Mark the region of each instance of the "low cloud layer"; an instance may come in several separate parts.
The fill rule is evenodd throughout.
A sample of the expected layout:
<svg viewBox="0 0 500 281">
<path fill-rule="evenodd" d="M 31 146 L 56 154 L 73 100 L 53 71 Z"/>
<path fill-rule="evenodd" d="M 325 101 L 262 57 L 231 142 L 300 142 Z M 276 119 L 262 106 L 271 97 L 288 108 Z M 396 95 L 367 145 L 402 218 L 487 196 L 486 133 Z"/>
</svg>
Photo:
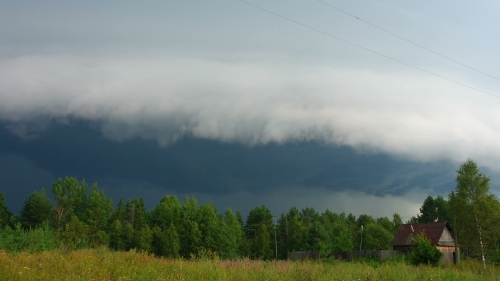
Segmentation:
<svg viewBox="0 0 500 281">
<path fill-rule="evenodd" d="M 500 122 L 499 81 L 429 52 L 316 1 L 251 0 L 256 5 L 425 71 L 420 71 L 267 13 L 238 1 L 124 1 L 119 4 L 75 1 L 30 4 L 14 1 L 2 4 L 0 18 L 0 186 L 6 186 L 6 197 L 18 211 L 29 192 L 50 186 L 55 177 L 72 176 L 98 182 L 115 200 L 125 193 L 132 197 L 143 197 L 151 208 L 166 193 L 182 196 L 189 193 L 202 200 L 214 201 L 221 210 L 228 206 L 245 211 L 265 203 L 276 213 L 293 206 L 390 216 L 393 210 L 406 216 L 413 215 L 425 195 L 446 195 L 453 187 L 456 168 L 467 158 L 473 158 L 492 179 L 492 189 L 498 193 Z M 328 2 L 358 17 L 498 78 L 499 41 L 495 36 L 499 5 L 492 3 L 431 2 L 427 4 L 386 0 L 360 5 L 356 1 Z M 492 94 L 488 95 L 432 75 L 425 70 Z"/>
<path fill-rule="evenodd" d="M 418 161 L 450 160 L 458 163 L 469 157 L 492 169 L 497 169 L 495 164 L 500 155 L 497 144 L 500 140 L 500 111 L 496 110 L 500 100 L 431 76 L 408 71 L 397 73 L 390 71 L 377 72 L 328 66 L 243 60 L 225 61 L 179 56 L 163 56 L 144 59 L 112 59 L 98 60 L 87 57 L 65 56 L 21 56 L 1 59 L 0 68 L 0 119 L 8 121 L 10 130 L 22 137 L 36 137 L 36 132 L 45 130 L 48 121 L 65 122 L 72 118 L 94 121 L 106 138 L 121 141 L 137 138 L 156 141 L 160 146 L 166 146 L 185 136 L 253 146 L 267 144 L 314 140 L 330 144 L 351 146 L 363 152 L 385 153 Z"/>
<path fill-rule="evenodd" d="M 163 183 L 157 181 L 157 177 L 145 176 L 146 180 L 132 179 L 127 171 L 122 171 L 120 179 L 116 174 L 100 175 L 95 172 L 84 178 L 90 183 L 97 182 L 99 187 L 104 189 L 107 195 L 112 197 L 116 204 L 119 198 L 126 200 L 136 198 L 143 198 L 149 210 L 158 204 L 161 198 L 167 194 L 176 195 L 181 200 L 186 196 L 194 196 L 201 203 L 214 203 L 221 213 L 227 208 L 241 211 L 245 215 L 252 209 L 263 204 L 267 206 L 276 216 L 294 206 L 300 209 L 313 206 L 319 213 L 328 209 L 338 213 L 342 212 L 351 213 L 355 215 L 368 214 L 375 216 L 390 216 L 396 211 L 406 220 L 417 213 L 422 201 L 429 193 L 434 194 L 437 190 L 432 190 L 433 184 L 420 187 L 422 183 L 406 183 L 413 188 L 400 193 L 384 190 L 384 194 L 374 194 L 379 184 L 385 184 L 376 180 L 372 186 L 369 181 L 362 181 L 367 189 L 363 189 L 356 185 L 351 185 L 348 180 L 350 176 L 346 175 L 340 182 L 346 186 L 339 188 L 298 185 L 300 181 L 293 182 L 293 178 L 287 179 L 281 175 L 274 182 L 288 182 L 289 185 L 278 185 L 270 187 L 268 182 L 260 178 L 261 184 L 243 188 L 240 183 L 243 179 L 235 179 L 232 186 L 224 189 L 224 193 L 215 192 L 206 187 L 215 184 L 213 178 L 198 183 L 198 189 L 183 189 Z M 51 171 L 57 173 L 65 171 L 56 169 L 31 153 L 27 153 L 27 157 L 19 154 L 8 154 L 0 153 L 0 184 L 4 187 L 8 187 L 3 190 L 10 209 L 16 212 L 20 210 L 24 200 L 29 194 L 42 188 L 50 195 L 51 184 L 56 178 Z M 400 170 L 399 180 L 416 179 L 415 175 L 409 175 Z M 392 175 L 392 185 L 396 185 L 396 175 Z M 91 161 L 87 161 L 88 166 L 96 165 Z M 387 181 L 391 181 L 389 176 L 382 176 Z M 149 165 L 148 169 L 154 169 L 154 165 Z M 281 167 L 286 171 L 290 167 Z M 26 157 L 34 158 L 33 162 Z M 364 165 L 361 161 L 357 165 Z M 75 166 L 68 163 L 64 165 Z M 40 168 L 44 165 L 47 169 Z M 232 177 L 237 177 L 236 172 Z M 223 165 L 224 169 L 229 168 Z"/>
<path fill-rule="evenodd" d="M 390 206 L 394 206 L 394 211 L 405 213 L 412 211 L 400 202 L 419 202 L 424 199 L 423 193 L 447 195 L 453 188 L 456 165 L 445 162 L 423 163 L 404 161 L 382 154 L 360 154 L 348 146 L 337 146 L 313 141 L 307 142 L 249 146 L 236 143 L 232 144 L 194 138 L 184 138 L 165 147 L 159 147 L 156 142 L 137 139 L 119 142 L 102 137 L 101 133 L 88 122 L 71 120 L 70 124 L 53 124 L 29 140 L 22 140 L 0 125 L 0 164 L 1 168 L 0 185 L 5 187 L 9 205 L 15 210 L 19 210 L 23 201 L 30 193 L 43 187 L 50 189 L 52 183 L 57 177 L 72 176 L 92 182 L 96 181 L 115 201 L 122 197 L 129 199 L 136 197 L 143 197 L 150 208 L 157 204 L 159 199 L 167 193 L 180 196 L 193 195 L 201 200 L 214 201 L 221 210 L 229 207 L 246 212 L 258 205 L 265 204 L 277 212 L 285 211 L 292 206 L 302 207 L 313 206 L 319 210 L 329 209 L 356 213 L 362 209 L 349 206 L 348 202 L 367 202 L 369 197 L 374 202 L 386 202 L 383 209 L 372 205 L 380 214 L 389 215 Z"/>
</svg>

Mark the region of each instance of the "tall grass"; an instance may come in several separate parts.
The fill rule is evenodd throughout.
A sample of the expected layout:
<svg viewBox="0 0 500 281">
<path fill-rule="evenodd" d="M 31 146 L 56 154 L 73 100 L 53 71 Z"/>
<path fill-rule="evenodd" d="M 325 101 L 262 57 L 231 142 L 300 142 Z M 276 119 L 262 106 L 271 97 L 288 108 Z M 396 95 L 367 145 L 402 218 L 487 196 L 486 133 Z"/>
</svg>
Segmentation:
<svg viewBox="0 0 500 281">
<path fill-rule="evenodd" d="M 380 280 L 500 280 L 500 270 L 493 266 L 482 270 L 481 263 L 465 262 L 458 266 L 450 265 L 445 265 L 437 267 L 429 267 L 425 266 L 415 267 L 399 261 L 387 263 L 348 262 L 334 261 L 324 262 L 254 261 L 248 260 L 224 261 L 217 259 L 204 259 L 176 260 L 160 258 L 133 251 L 127 252 L 112 252 L 104 248 L 65 252 L 57 250 L 30 253 L 22 252 L 15 255 L 0 252 L 0 280 L 243 280 Z"/>
</svg>

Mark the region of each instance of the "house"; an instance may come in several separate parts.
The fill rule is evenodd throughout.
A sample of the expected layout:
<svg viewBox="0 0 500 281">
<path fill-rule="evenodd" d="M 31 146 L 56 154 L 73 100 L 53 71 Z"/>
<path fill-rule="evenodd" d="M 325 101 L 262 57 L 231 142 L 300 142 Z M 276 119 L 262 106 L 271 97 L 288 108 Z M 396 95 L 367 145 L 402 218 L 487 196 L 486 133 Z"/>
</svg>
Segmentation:
<svg viewBox="0 0 500 281">
<path fill-rule="evenodd" d="M 422 232 L 425 232 L 426 237 L 430 240 L 432 245 L 437 247 L 443 254 L 442 263 L 454 261 L 455 247 L 455 241 L 451 233 L 451 228 L 447 222 L 431 222 L 427 223 L 405 224 L 401 225 L 396 233 L 394 238 L 391 243 L 394 250 L 400 250 L 404 252 L 410 252 L 412 247 L 414 244 L 411 239 Z"/>
</svg>

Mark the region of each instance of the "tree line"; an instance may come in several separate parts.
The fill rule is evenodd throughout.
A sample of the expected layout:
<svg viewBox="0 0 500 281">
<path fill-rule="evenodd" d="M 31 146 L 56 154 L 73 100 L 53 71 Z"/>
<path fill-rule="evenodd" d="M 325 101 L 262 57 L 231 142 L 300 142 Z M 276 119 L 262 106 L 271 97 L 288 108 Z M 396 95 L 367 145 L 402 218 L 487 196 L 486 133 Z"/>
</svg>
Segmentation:
<svg viewBox="0 0 500 281">
<path fill-rule="evenodd" d="M 393 218 L 374 218 L 368 215 L 337 214 L 327 210 L 320 214 L 313 207 L 299 210 L 295 207 L 275 218 L 265 205 L 251 209 L 245 221 L 240 211 L 234 212 L 230 209 L 220 214 L 212 203 L 199 204 L 195 198 L 186 196 L 182 202 L 175 196 L 166 194 L 152 210 L 146 210 L 143 199 L 139 198 L 126 201 L 121 200 L 114 206 L 113 201 L 95 184 L 90 188 L 84 180 L 78 181 L 74 176 L 54 181 L 49 196 L 44 189 L 34 192 L 26 198 L 18 217 L 8 210 L 3 193 L 0 193 L 0 222 L 4 244 L 8 241 L 18 241 L 22 235 L 29 240 L 29 235 L 36 235 L 41 244 L 38 248 L 45 249 L 60 245 L 72 249 L 105 246 L 115 250 L 124 251 L 132 249 L 153 253 L 158 256 L 177 258 L 188 258 L 194 255 L 217 255 L 223 258 L 249 257 L 259 259 L 286 258 L 288 252 L 314 250 L 326 254 L 334 250 L 348 250 L 360 247 L 364 249 L 388 249 L 394 233 L 402 222 L 399 214 L 394 214 Z M 364 243 L 360 246 L 361 235 Z M 364 225 L 363 234 L 360 225 Z M 7 248 L 0 242 L 0 247 Z"/>
<path fill-rule="evenodd" d="M 18 216 L 9 211 L 3 193 L 0 193 L 0 248 L 10 251 L 27 250 L 36 251 L 63 247 L 69 250 L 104 246 L 119 251 L 136 250 L 151 253 L 158 256 L 174 258 L 189 258 L 193 256 L 218 256 L 225 259 L 247 257 L 255 259 L 286 259 L 289 252 L 302 251 L 320 251 L 323 256 L 332 252 L 358 249 L 371 250 L 391 249 L 391 240 L 402 222 L 401 216 L 395 212 L 391 218 L 385 217 L 374 218 L 369 215 L 363 214 L 357 217 L 352 214 L 336 213 L 327 210 L 321 213 L 310 207 L 300 210 L 293 206 L 288 212 L 275 217 L 265 205 L 259 206 L 251 210 L 245 220 L 240 212 L 229 209 L 220 214 L 212 203 L 200 204 L 192 197 L 185 197 L 183 201 L 172 195 L 165 195 L 152 210 L 147 210 L 142 197 L 126 201 L 120 199 L 116 205 L 95 183 L 89 188 L 85 180 L 79 181 L 73 177 L 55 180 L 49 193 L 42 189 L 31 194 L 27 197 Z M 464 253 L 472 257 L 490 253 L 498 247 L 500 230 L 497 225 L 500 214 L 500 204 L 495 196 L 489 193 L 489 178 L 481 174 L 472 160 L 466 160 L 457 173 L 457 186 L 447 198 L 430 196 L 425 199 L 418 215 L 406 223 L 447 221 L 457 233 Z"/>
</svg>

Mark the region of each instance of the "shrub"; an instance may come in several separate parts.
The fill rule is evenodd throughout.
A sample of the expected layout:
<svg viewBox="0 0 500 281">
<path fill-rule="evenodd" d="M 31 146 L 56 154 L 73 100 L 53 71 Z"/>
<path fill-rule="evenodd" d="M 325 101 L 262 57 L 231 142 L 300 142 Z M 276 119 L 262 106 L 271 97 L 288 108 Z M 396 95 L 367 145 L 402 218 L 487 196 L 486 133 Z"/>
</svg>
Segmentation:
<svg viewBox="0 0 500 281">
<path fill-rule="evenodd" d="M 4 250 L 11 253 L 17 253 L 21 251 L 37 252 L 54 249 L 56 246 L 56 239 L 52 230 L 49 226 L 48 222 L 44 222 L 42 226 L 27 230 L 23 229 L 20 223 L 16 224 L 14 229 L 7 225 L 4 229 L 0 229 L 0 249 Z"/>
<path fill-rule="evenodd" d="M 493 264 L 498 265 L 500 264 L 500 245 L 496 244 L 498 245 L 493 246 L 495 247 L 489 251 L 488 256 L 488 261 Z"/>
<path fill-rule="evenodd" d="M 409 257 L 410 262 L 414 265 L 430 265 L 437 266 L 440 262 L 444 254 L 435 247 L 431 245 L 431 241 L 426 237 L 424 231 L 413 238 L 413 242 L 415 243 L 415 247 L 413 248 L 412 252 Z"/>
</svg>

